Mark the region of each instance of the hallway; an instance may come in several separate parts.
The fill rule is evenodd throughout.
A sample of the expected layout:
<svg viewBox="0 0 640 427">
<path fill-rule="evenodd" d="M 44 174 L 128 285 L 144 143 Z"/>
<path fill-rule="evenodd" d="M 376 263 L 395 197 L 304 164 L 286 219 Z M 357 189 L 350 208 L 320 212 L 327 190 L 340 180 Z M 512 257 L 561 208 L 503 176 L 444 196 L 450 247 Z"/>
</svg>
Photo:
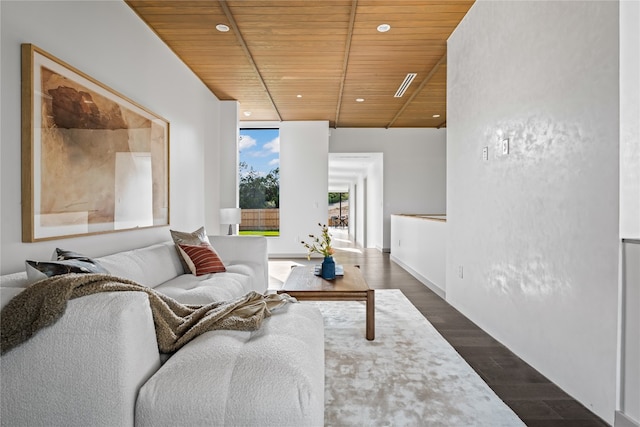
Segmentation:
<svg viewBox="0 0 640 427">
<path fill-rule="evenodd" d="M 336 251 L 334 258 L 338 264 L 359 264 L 371 289 L 400 289 L 427 319 L 508 406 L 530 427 L 599 427 L 608 425 L 515 355 L 399 266 L 390 260 L 389 254 L 373 249 L 358 248 L 349 240 L 345 229 L 330 228 L 332 243 Z M 320 263 L 318 259 L 304 259 L 270 259 L 270 288 L 278 288 L 286 278 L 292 265 Z"/>
</svg>

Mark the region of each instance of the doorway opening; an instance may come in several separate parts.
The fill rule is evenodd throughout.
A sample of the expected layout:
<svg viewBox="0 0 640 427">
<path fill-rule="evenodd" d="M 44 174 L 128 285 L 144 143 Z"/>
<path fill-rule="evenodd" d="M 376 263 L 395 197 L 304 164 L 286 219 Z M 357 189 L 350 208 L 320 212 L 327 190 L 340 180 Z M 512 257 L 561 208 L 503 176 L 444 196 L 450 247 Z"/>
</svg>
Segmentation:
<svg viewBox="0 0 640 427">
<path fill-rule="evenodd" d="M 331 227 L 348 228 L 349 224 L 349 192 L 330 192 L 328 195 L 328 219 L 329 217 L 328 225 Z"/>
</svg>

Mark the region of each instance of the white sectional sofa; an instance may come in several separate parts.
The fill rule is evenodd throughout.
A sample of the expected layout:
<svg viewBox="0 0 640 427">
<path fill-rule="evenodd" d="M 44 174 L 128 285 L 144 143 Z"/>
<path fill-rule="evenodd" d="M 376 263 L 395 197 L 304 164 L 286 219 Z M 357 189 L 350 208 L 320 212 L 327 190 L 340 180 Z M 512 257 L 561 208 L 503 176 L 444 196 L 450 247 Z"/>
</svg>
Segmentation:
<svg viewBox="0 0 640 427">
<path fill-rule="evenodd" d="M 29 340 L 0 357 L 1 426 L 321 426 L 324 420 L 324 350 L 323 321 L 320 312 L 310 305 L 289 304 L 266 319 L 259 330 L 253 332 L 222 330 L 203 333 L 169 357 L 159 354 L 148 297 L 142 292 L 108 292 L 70 300 L 66 312 L 57 323 L 42 330 Z M 137 281 L 186 304 L 201 304 L 234 298 L 251 291 L 266 292 L 268 281 L 266 239 L 261 237 L 233 236 L 208 236 L 228 271 L 198 277 L 184 273 L 173 241 L 95 259 L 113 275 Z M 3 305 L 28 285 L 27 274 L 23 272 L 0 277 L 0 301 Z"/>
</svg>

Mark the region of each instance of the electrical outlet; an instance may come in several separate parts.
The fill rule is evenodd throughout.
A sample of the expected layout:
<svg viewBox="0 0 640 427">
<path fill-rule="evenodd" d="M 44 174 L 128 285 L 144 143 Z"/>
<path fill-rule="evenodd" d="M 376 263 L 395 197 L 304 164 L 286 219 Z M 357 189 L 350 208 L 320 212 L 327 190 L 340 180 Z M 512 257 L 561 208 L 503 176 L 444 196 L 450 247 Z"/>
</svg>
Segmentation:
<svg viewBox="0 0 640 427">
<path fill-rule="evenodd" d="M 502 140 L 502 154 L 505 155 L 509 154 L 509 139 L 507 138 Z"/>
<path fill-rule="evenodd" d="M 463 266 L 459 266 L 458 269 L 458 274 L 459 278 L 463 278 Z"/>
<path fill-rule="evenodd" d="M 488 147 L 486 146 L 483 148 L 482 155 L 484 161 L 488 161 Z"/>
</svg>

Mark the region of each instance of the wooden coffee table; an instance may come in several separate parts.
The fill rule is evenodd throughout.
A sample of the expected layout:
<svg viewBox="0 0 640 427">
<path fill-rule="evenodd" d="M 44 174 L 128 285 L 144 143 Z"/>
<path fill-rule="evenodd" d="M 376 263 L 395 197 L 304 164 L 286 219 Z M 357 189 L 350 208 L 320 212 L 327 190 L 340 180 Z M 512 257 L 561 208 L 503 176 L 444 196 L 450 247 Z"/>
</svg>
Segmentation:
<svg viewBox="0 0 640 427">
<path fill-rule="evenodd" d="M 278 293 L 286 293 L 299 300 L 332 301 L 366 301 L 366 338 L 373 341 L 375 337 L 375 303 L 374 290 L 369 288 L 358 266 L 352 265 L 344 265 L 344 276 L 337 276 L 335 280 L 328 281 L 314 274 L 314 266 L 301 266 L 293 267 L 289 276 Z"/>
</svg>

